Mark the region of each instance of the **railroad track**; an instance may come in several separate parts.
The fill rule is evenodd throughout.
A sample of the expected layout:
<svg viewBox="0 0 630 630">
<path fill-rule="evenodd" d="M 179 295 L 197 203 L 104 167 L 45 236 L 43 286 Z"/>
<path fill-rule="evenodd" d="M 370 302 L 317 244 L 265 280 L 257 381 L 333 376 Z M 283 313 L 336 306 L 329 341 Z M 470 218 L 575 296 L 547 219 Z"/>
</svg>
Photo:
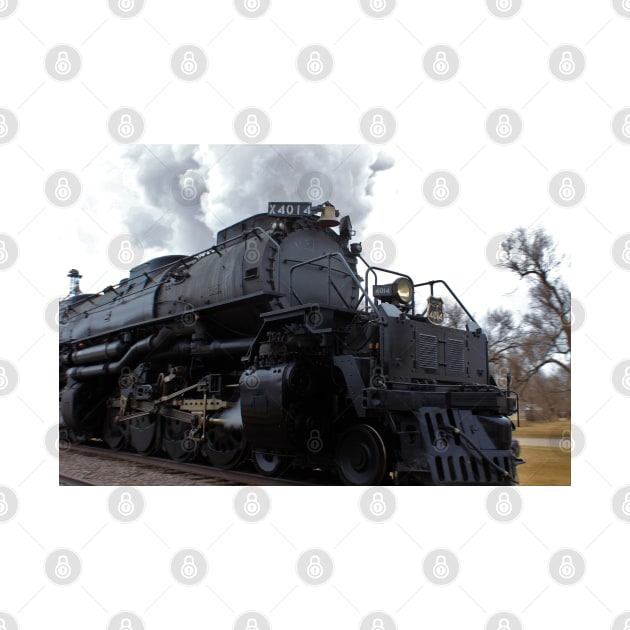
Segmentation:
<svg viewBox="0 0 630 630">
<path fill-rule="evenodd" d="M 98 446 L 90 446 L 69 444 L 62 449 L 66 452 L 72 452 L 104 459 L 133 462 L 143 466 L 151 467 L 183 473 L 196 475 L 204 479 L 211 479 L 217 485 L 235 485 L 287 486 L 317 485 L 309 482 L 267 477 L 259 474 L 227 470 L 199 464 L 189 463 L 181 463 L 157 457 L 148 457 L 133 453 L 118 451 L 114 451 Z M 98 485 L 86 482 L 73 484 L 68 483 L 63 485 Z M 60 485 L 62 475 L 60 473 Z"/>
<path fill-rule="evenodd" d="M 96 484 L 70 475 L 59 473 L 59 486 L 94 486 L 98 484 Z"/>
</svg>

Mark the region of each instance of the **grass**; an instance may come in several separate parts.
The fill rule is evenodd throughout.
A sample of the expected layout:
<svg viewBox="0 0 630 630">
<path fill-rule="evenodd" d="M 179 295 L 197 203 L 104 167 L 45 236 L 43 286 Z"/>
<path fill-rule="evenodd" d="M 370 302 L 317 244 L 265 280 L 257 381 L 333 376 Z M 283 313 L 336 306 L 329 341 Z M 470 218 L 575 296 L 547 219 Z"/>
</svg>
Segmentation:
<svg viewBox="0 0 630 630">
<path fill-rule="evenodd" d="M 555 438 L 570 437 L 571 424 L 570 420 L 566 419 L 547 421 L 540 421 L 528 422 L 521 417 L 521 426 L 516 428 L 514 435 L 516 439 L 523 437 L 550 438 Z M 516 418 L 512 416 L 512 419 L 516 425 Z"/>
<path fill-rule="evenodd" d="M 522 446 L 521 456 L 527 463 L 518 467 L 519 480 L 521 485 L 534 486 L 566 486 L 571 485 L 571 454 L 559 448 L 532 446 Z"/>
</svg>

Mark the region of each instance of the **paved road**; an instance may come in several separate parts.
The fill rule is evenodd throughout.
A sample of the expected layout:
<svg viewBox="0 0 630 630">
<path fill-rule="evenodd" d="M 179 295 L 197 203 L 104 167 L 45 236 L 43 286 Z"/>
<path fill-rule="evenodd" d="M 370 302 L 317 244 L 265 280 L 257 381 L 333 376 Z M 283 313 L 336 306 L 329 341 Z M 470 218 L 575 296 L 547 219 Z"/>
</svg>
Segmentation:
<svg viewBox="0 0 630 630">
<path fill-rule="evenodd" d="M 537 438 L 519 437 L 517 433 L 515 433 L 514 436 L 519 442 L 521 446 L 532 446 L 555 447 L 561 447 L 561 439 L 557 438 Z"/>
</svg>

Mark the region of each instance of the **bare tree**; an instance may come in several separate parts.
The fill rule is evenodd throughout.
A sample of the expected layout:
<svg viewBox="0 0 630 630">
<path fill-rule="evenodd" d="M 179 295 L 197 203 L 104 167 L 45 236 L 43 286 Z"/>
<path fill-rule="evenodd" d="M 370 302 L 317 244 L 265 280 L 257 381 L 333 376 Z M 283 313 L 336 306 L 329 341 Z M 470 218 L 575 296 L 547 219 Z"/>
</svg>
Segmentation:
<svg viewBox="0 0 630 630">
<path fill-rule="evenodd" d="M 563 258 L 558 256 L 554 239 L 541 228 L 531 231 L 518 227 L 502 244 L 504 254 L 502 266 L 514 272 L 528 284 L 528 293 L 530 301 L 530 310 L 523 318 L 518 329 L 519 345 L 518 354 L 523 364 L 525 382 L 545 366 L 554 366 L 570 376 L 571 366 L 571 296 L 570 291 L 560 274 Z M 506 329 L 510 322 L 506 319 L 505 324 Z"/>
</svg>

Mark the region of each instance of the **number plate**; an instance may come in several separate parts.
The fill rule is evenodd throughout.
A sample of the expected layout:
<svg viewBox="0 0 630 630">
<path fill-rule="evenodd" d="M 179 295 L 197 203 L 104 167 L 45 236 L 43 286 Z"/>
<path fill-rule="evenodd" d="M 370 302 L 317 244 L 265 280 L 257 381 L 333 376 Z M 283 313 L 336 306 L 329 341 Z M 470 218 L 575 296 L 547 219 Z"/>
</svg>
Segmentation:
<svg viewBox="0 0 630 630">
<path fill-rule="evenodd" d="M 311 216 L 312 212 L 311 205 L 309 202 L 268 202 L 268 214 L 272 216 L 286 217 L 289 216 Z"/>
</svg>

